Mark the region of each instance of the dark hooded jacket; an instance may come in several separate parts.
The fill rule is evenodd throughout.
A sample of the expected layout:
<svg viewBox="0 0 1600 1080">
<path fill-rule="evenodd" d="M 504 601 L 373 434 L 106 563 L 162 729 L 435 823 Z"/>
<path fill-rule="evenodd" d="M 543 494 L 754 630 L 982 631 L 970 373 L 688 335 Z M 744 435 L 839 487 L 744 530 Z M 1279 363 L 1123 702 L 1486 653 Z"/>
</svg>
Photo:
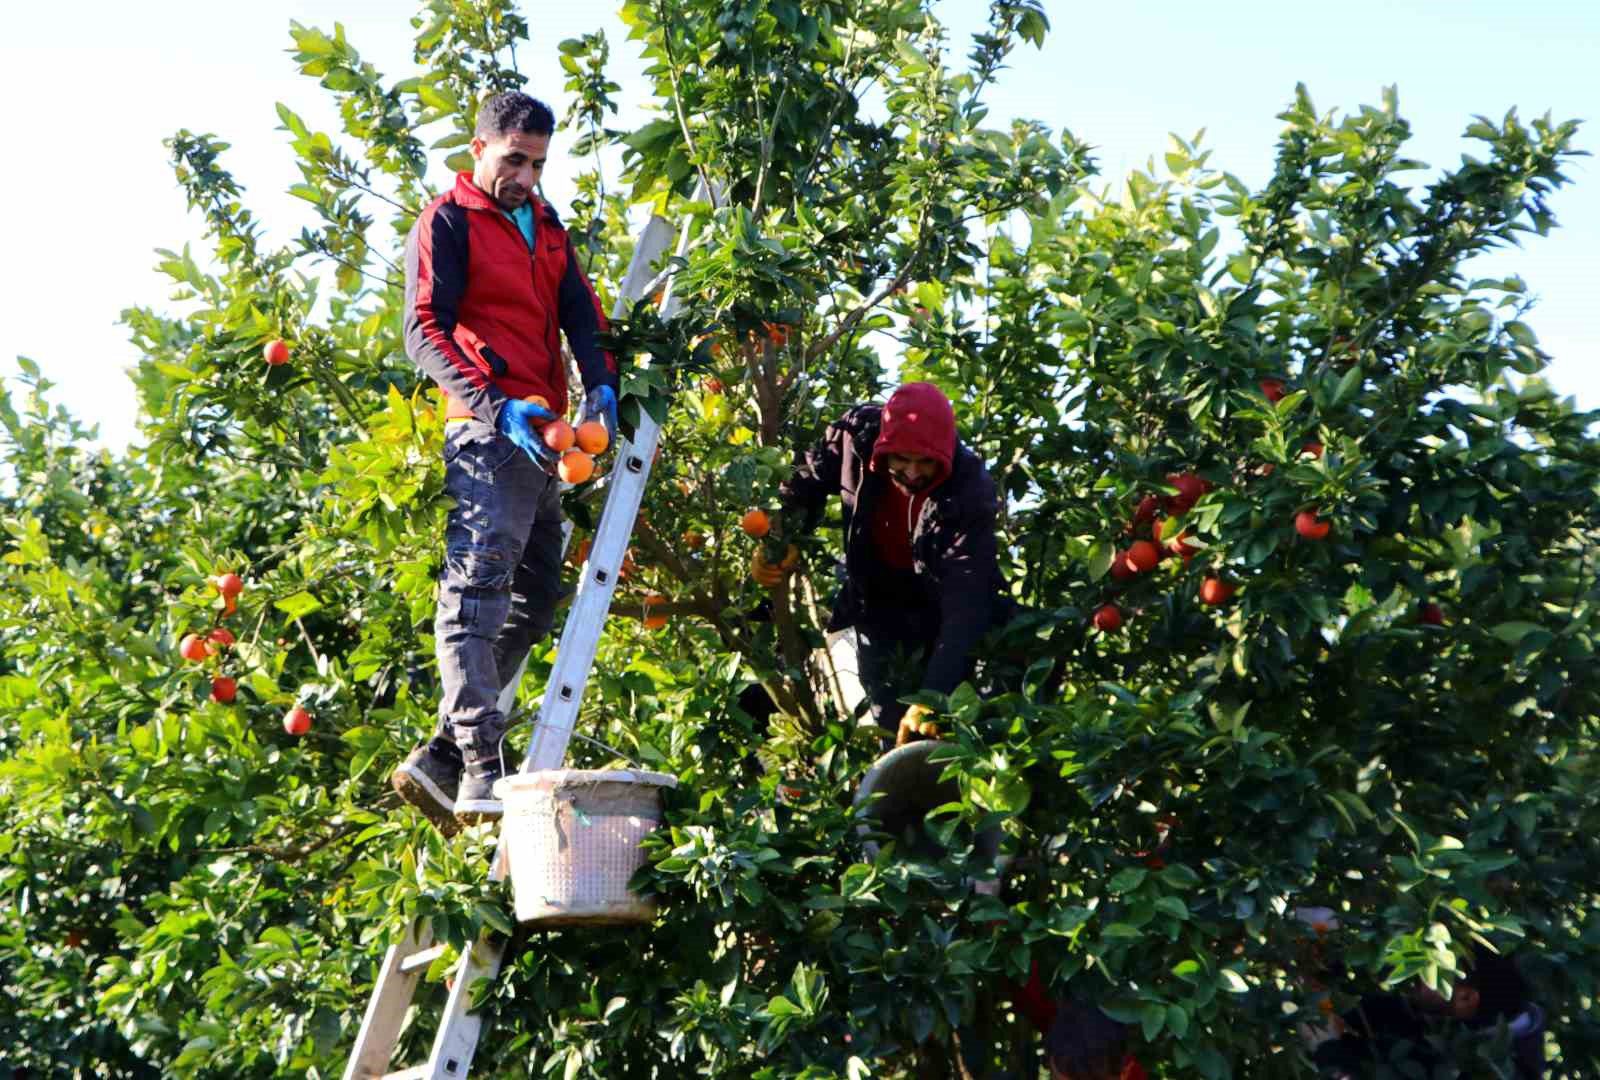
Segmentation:
<svg viewBox="0 0 1600 1080">
<path fill-rule="evenodd" d="M 864 623 L 889 624 L 897 613 L 868 610 L 872 579 L 895 575 L 876 553 L 870 522 L 882 499 L 896 498 L 882 460 L 889 453 L 918 454 L 942 463 L 943 475 L 929 491 L 906 500 L 911 523 L 910 542 L 915 585 L 926 607 L 937 611 L 937 623 L 927 627 L 926 637 L 932 648 L 922 688 L 948 694 L 966 677 L 970 651 L 980 637 L 1003 617 L 1008 605 L 998 567 L 995 533 L 998 504 L 995 486 L 982 460 L 957 440 L 953 412 L 947 398 L 932 384 L 913 383 L 900 387 L 885 405 L 858 404 L 827 428 L 820 442 L 797 456 L 795 472 L 780 488 L 785 513 L 799 517 L 806 532 L 817 527 L 830 495 L 840 495 L 845 543 L 844 580 L 827 629 L 838 630 Z"/>
</svg>

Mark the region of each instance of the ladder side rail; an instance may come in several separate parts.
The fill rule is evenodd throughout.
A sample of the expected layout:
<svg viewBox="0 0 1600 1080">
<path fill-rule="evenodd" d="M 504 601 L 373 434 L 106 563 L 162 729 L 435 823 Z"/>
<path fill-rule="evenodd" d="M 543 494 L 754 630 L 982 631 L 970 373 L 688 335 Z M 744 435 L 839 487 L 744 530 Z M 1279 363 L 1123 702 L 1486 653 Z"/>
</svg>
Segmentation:
<svg viewBox="0 0 1600 1080">
<path fill-rule="evenodd" d="M 470 1011 L 471 986 L 478 978 L 488 978 L 492 983 L 498 976 L 509 942 L 485 932 L 473 946 L 464 952 L 454 973 L 454 979 L 423 1076 L 427 1080 L 463 1080 L 468 1074 L 479 1040 L 483 1023 L 483 1015 Z"/>
<path fill-rule="evenodd" d="M 413 998 L 420 970 L 405 971 L 404 963 L 410 956 L 428 947 L 432 939 L 431 925 L 425 919 L 421 927 L 409 929 L 403 938 L 388 947 L 374 985 L 374 989 L 357 1035 L 352 1053 L 342 1080 L 366 1080 L 383 1075 L 387 1070 Z"/>
<path fill-rule="evenodd" d="M 559 768 L 565 757 L 627 547 L 651 468 L 659 437 L 659 424 L 642 409 L 632 440 L 624 439 L 619 447 L 605 503 L 579 588 L 560 639 L 557 657 L 522 768 L 524 772 Z M 632 288 L 641 291 L 658 276 L 651 269 L 670 238 L 670 224 L 654 217 L 634 253 L 622 294 L 625 299 Z M 661 307 L 663 316 L 670 318 L 680 306 L 669 277 Z M 679 257 L 686 252 L 694 234 L 693 218 L 685 219 L 676 248 Z"/>
<path fill-rule="evenodd" d="M 612 319 L 625 318 L 635 302 L 646 294 L 646 290 L 657 275 L 651 268 L 670 241 L 672 232 L 670 223 L 658 215 L 652 215 L 640 234 L 612 311 Z M 530 657 L 525 655 L 519 665 L 515 675 L 501 690 L 497 706 L 502 715 L 509 715 L 516 702 L 517 692 Z M 562 553 L 567 550 L 573 530 L 571 521 L 563 521 Z M 573 626 L 571 611 L 560 639 L 565 641 Z M 595 551 L 591 548 L 590 559 L 595 558 Z M 572 486 L 563 484 L 563 489 Z"/>
</svg>

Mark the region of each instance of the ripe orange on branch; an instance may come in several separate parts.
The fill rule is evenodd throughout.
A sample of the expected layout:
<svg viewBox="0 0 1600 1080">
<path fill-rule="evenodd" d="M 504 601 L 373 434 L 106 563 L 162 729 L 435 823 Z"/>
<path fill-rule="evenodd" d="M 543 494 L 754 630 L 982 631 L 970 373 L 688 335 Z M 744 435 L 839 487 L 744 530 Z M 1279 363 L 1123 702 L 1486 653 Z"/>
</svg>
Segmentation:
<svg viewBox="0 0 1600 1080">
<path fill-rule="evenodd" d="M 297 704 L 286 713 L 283 720 L 283 727 L 286 733 L 292 736 L 302 736 L 308 732 L 311 726 L 312 716 L 303 706 Z"/>
<path fill-rule="evenodd" d="M 208 658 L 212 651 L 206 640 L 199 635 L 191 633 L 185 636 L 180 642 L 178 652 L 183 658 L 192 662 L 199 662 Z"/>
<path fill-rule="evenodd" d="M 1130 567 L 1137 572 L 1146 572 L 1155 568 L 1159 562 L 1160 554 L 1159 550 L 1154 543 L 1146 540 L 1135 541 L 1127 550 L 1126 560 Z"/>
<path fill-rule="evenodd" d="M 1296 531 L 1300 537 L 1310 541 L 1321 541 L 1330 533 L 1331 523 L 1320 520 L 1314 510 L 1305 510 L 1296 514 L 1294 524 Z"/>
<path fill-rule="evenodd" d="M 764 537 L 770 532 L 771 524 L 768 514 L 763 510 L 756 508 L 746 512 L 740 519 L 740 527 L 747 535 L 758 539 Z"/>
<path fill-rule="evenodd" d="M 1122 626 L 1123 620 L 1121 611 L 1116 605 L 1106 604 L 1097 609 L 1093 615 L 1092 621 L 1096 629 L 1107 633 L 1116 631 Z"/>
<path fill-rule="evenodd" d="M 646 611 L 643 622 L 646 629 L 658 629 L 664 627 L 669 621 L 668 615 L 664 613 L 656 613 L 651 610 L 665 603 L 667 598 L 657 593 L 648 593 L 644 598 L 644 604 Z"/>
<path fill-rule="evenodd" d="M 290 356 L 290 349 L 286 342 L 280 339 L 275 339 L 267 343 L 263 348 L 263 357 L 268 366 L 280 366 L 288 363 Z"/>
</svg>

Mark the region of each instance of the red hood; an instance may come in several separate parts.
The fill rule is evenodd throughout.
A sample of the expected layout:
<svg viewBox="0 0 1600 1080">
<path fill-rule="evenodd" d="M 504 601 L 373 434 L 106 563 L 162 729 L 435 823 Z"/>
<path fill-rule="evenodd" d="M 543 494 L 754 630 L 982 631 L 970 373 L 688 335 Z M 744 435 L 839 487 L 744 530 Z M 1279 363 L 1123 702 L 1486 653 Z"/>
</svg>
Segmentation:
<svg viewBox="0 0 1600 1080">
<path fill-rule="evenodd" d="M 939 469 L 935 484 L 941 483 L 949 476 L 956 446 L 956 428 L 953 408 L 948 398 L 932 383 L 914 382 L 902 385 L 892 394 L 882 409 L 880 431 L 874 446 L 870 466 L 875 472 L 883 469 L 881 458 L 892 453 L 928 457 L 937 462 Z"/>
</svg>

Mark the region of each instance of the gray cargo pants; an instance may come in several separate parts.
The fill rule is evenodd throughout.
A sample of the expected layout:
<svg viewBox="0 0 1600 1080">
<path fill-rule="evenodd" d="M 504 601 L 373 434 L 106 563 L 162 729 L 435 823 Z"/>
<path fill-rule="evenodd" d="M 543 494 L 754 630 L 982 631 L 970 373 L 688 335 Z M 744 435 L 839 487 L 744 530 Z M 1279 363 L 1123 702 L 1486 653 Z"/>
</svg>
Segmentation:
<svg viewBox="0 0 1600 1080">
<path fill-rule="evenodd" d="M 442 693 L 437 734 L 459 746 L 467 763 L 494 755 L 507 725 L 497 699 L 533 644 L 551 632 L 560 587 L 561 517 L 558 481 L 543 471 L 522 449 L 476 418 L 447 424 L 444 437 L 445 489 L 454 502 L 447 519 L 445 565 L 440 579 L 435 634 Z"/>
</svg>

